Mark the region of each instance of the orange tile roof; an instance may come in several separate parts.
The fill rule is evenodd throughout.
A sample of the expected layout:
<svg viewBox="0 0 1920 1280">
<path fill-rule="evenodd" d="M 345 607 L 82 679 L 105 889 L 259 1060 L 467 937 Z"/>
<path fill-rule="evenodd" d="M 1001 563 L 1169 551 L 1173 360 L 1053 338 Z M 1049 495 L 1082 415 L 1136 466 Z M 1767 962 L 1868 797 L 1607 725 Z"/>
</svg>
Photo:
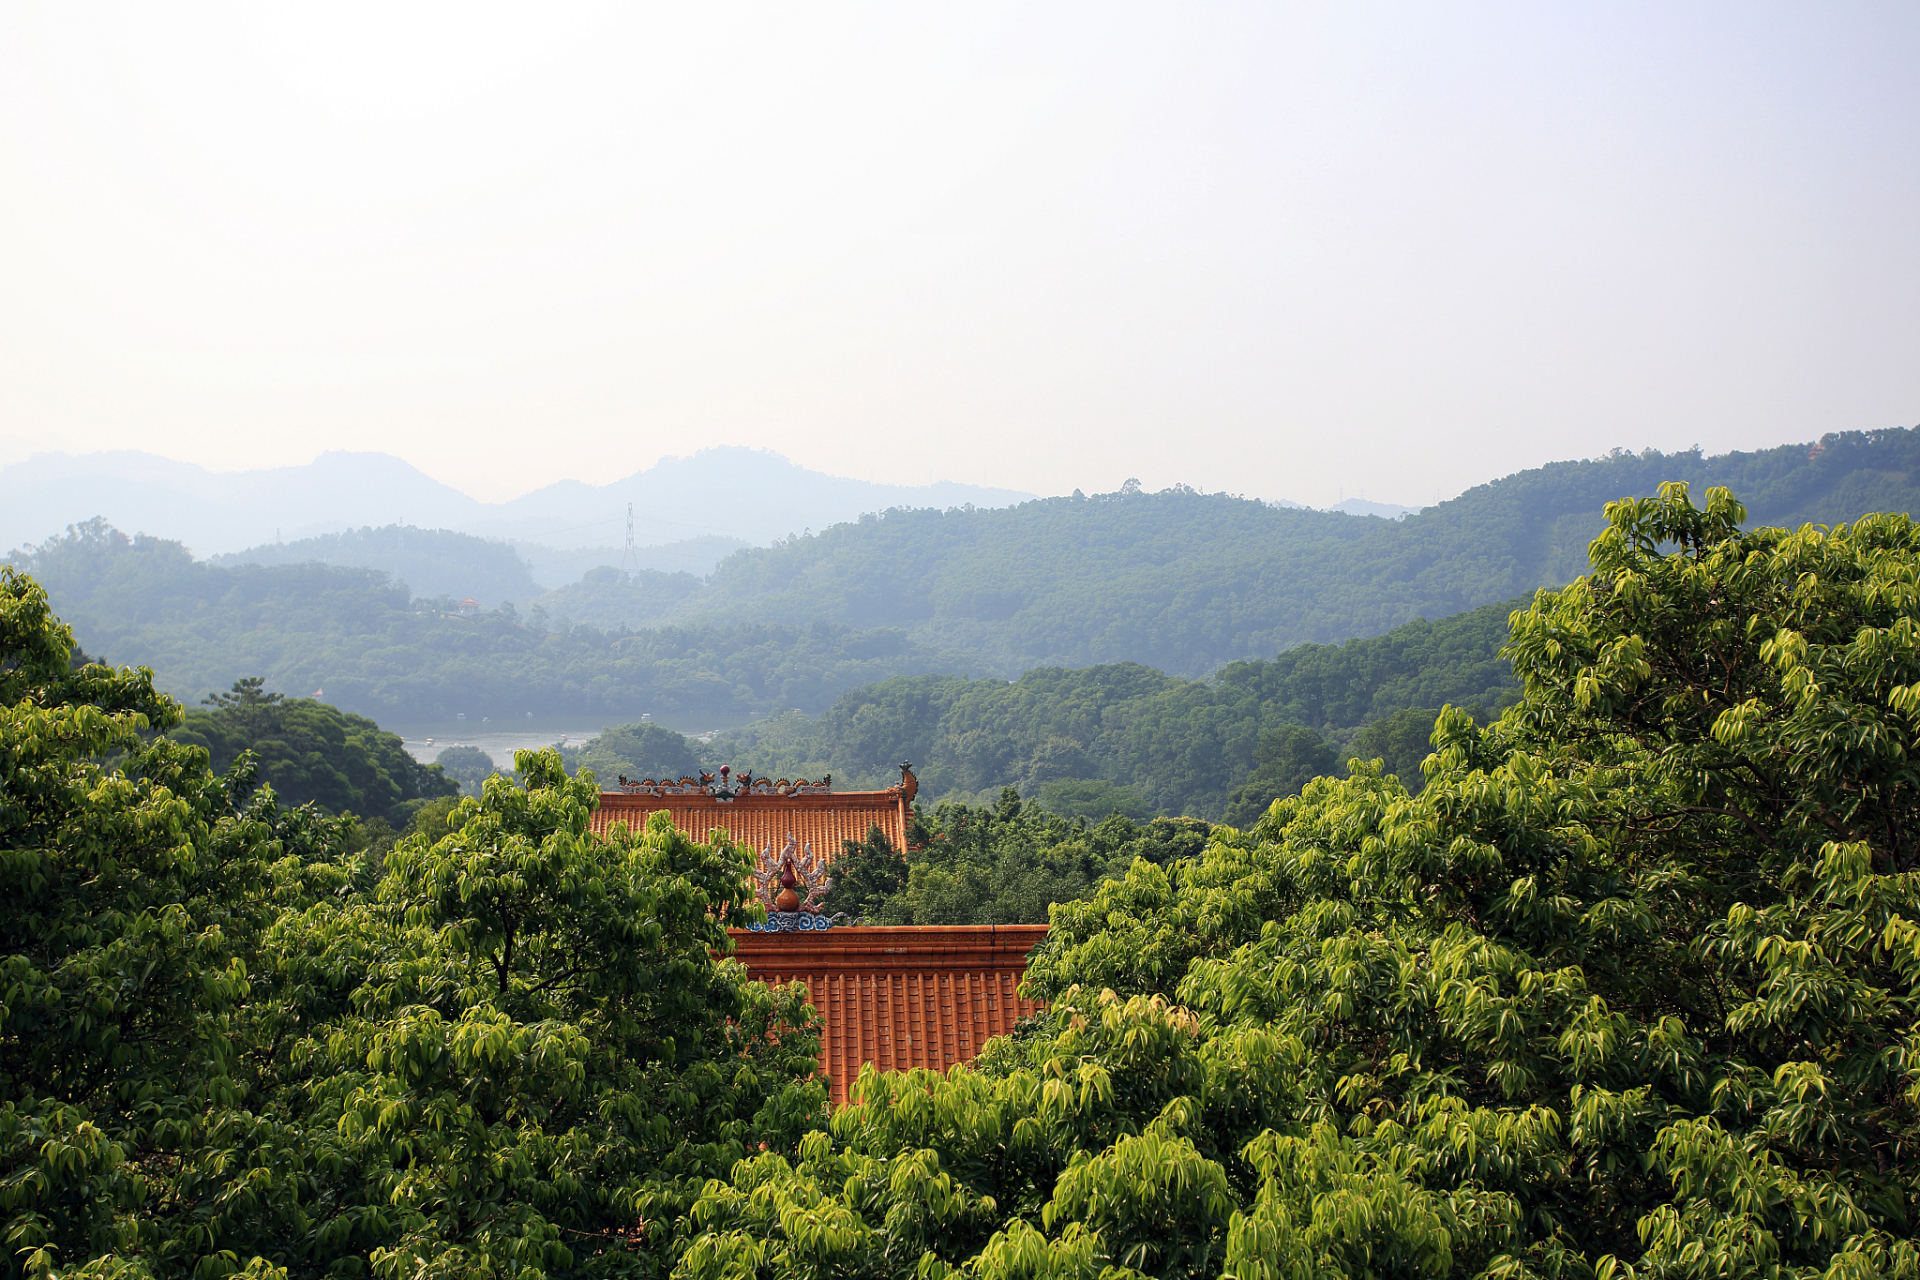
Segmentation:
<svg viewBox="0 0 1920 1280">
<path fill-rule="evenodd" d="M 602 793 L 600 806 L 591 819 L 592 829 L 603 834 L 614 822 L 626 822 L 637 831 L 654 811 L 668 810 L 675 826 L 695 841 L 705 842 L 714 830 L 724 828 L 739 843 L 757 852 L 781 849 L 789 835 L 829 864 L 842 853 L 842 840 L 864 841 L 873 825 L 879 826 L 897 851 L 905 849 L 908 805 L 901 788 L 886 791 L 796 796 L 750 796 L 728 803 L 703 795 L 640 795 L 611 792 Z"/>
<path fill-rule="evenodd" d="M 882 791 L 794 794 L 752 793 L 726 802 L 687 786 L 684 794 L 649 794 L 626 791 L 604 792 L 590 823 L 594 832 L 603 833 L 615 822 L 626 822 L 637 831 L 655 811 L 668 810 L 675 826 L 693 840 L 706 841 L 713 830 L 724 828 L 737 842 L 757 852 L 779 851 L 791 835 L 801 848 L 810 848 L 824 865 L 841 855 L 843 840 L 862 841 L 877 824 L 896 850 L 905 850 L 910 806 L 918 785 L 908 773 L 903 784 Z"/>
<path fill-rule="evenodd" d="M 844 927 L 805 933 L 765 933 L 730 929 L 736 953 L 753 978 L 775 985 L 804 982 L 812 1005 L 823 1014 L 821 1065 L 833 1104 L 844 1104 L 848 1085 L 868 1061 L 885 1071 L 927 1066 L 939 1070 L 972 1060 L 989 1037 L 1011 1031 L 1018 1020 L 1044 1009 L 1044 1004 L 1017 995 L 1029 952 L 1047 935 L 1047 925 L 974 925 L 968 926 Z"/>
</svg>

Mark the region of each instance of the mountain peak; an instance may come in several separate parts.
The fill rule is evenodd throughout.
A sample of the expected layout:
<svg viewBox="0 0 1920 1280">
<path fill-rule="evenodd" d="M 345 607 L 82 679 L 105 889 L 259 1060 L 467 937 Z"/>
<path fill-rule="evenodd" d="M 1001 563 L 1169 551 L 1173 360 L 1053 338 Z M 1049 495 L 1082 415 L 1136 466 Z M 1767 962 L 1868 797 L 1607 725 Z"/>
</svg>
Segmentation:
<svg viewBox="0 0 1920 1280">
<path fill-rule="evenodd" d="M 564 548 L 621 547 L 631 504 L 638 543 L 656 545 L 707 536 L 763 544 L 806 528 L 817 529 L 896 506 L 1009 506 L 1033 495 L 948 482 L 924 486 L 889 485 L 815 472 L 771 449 L 720 443 L 602 484 L 563 480 L 504 503 L 482 503 L 389 453 L 328 449 L 306 464 L 225 472 L 136 450 L 84 454 L 42 453 L 0 471 L 0 546 L 39 542 L 98 514 L 119 528 L 181 541 L 203 556 L 361 527 L 407 524 Z"/>
</svg>

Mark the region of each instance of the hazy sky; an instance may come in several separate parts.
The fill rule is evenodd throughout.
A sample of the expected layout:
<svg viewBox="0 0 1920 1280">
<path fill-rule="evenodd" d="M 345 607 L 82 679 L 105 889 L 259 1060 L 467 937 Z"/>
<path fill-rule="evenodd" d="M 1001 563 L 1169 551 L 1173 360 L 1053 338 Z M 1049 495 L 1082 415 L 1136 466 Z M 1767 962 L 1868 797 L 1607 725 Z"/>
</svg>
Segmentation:
<svg viewBox="0 0 1920 1280">
<path fill-rule="evenodd" d="M 1622 447 L 1725 451 L 1920 420 L 1920 4 L 994 5 L 83 4 L 0 6 L 0 463 L 43 449 L 141 448 L 222 468 L 304 462 L 323 448 L 387 450 L 480 497 L 503 498 L 560 477 L 607 478 L 717 442 L 770 446 L 824 471 L 900 483 L 948 478 L 1048 492 L 1111 490 L 1127 477 L 1323 504 L 1354 495 L 1418 504 L 1525 466 Z"/>
</svg>

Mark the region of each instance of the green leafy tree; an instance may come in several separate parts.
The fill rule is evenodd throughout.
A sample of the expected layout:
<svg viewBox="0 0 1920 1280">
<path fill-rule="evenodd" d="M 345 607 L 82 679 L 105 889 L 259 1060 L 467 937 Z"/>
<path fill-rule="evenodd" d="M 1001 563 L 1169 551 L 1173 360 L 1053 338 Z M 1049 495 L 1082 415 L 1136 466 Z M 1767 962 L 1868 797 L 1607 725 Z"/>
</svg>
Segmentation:
<svg viewBox="0 0 1920 1280">
<path fill-rule="evenodd" d="M 894 848 L 879 825 L 873 825 L 863 841 L 843 840 L 841 855 L 832 863 L 832 887 L 822 902 L 822 910 L 830 915 L 843 913 L 860 920 L 876 911 L 885 900 L 906 885 L 909 868 L 901 852 Z"/>
<path fill-rule="evenodd" d="M 638 723 L 608 729 L 587 742 L 578 753 L 563 752 L 571 767 L 592 769 L 600 783 L 610 787 L 620 775 L 633 779 L 676 779 L 696 775 L 700 767 L 698 756 L 684 735 L 653 723 Z"/>
<path fill-rule="evenodd" d="M 462 795 L 475 796 L 481 794 L 484 782 L 496 772 L 496 763 L 490 755 L 478 747 L 467 744 L 457 744 L 443 749 L 435 756 L 434 765 L 456 782 Z"/>
<path fill-rule="evenodd" d="M 265 691 L 262 677 L 248 677 L 204 700 L 210 711 L 190 710 L 170 735 L 178 741 L 206 749 L 216 770 L 222 770 L 249 752 L 260 774 L 283 802 L 298 805 L 311 802 L 336 815 L 350 813 L 383 821 L 391 828 L 403 828 L 421 803 L 455 793 L 458 784 L 438 767 L 417 763 L 397 735 L 381 730 L 375 722 L 311 699 L 291 699 Z"/>
<path fill-rule="evenodd" d="M 1021 799 L 1010 788 L 990 807 L 943 802 L 930 813 L 916 811 L 909 832 L 909 848 L 899 853 L 876 830 L 863 843 L 847 842 L 833 869 L 836 884 L 824 907 L 892 925 L 934 924 L 1043 923 L 1052 905 L 1087 897 L 1104 877 L 1118 875 L 1138 859 L 1157 866 L 1196 853 L 1204 846 L 1210 826 L 1201 820 L 1158 818 L 1142 824 L 1109 809 L 1104 820 L 1090 827 L 1084 818 L 1070 820 Z"/>
<path fill-rule="evenodd" d="M 646 831 L 589 832 L 595 787 L 566 777 L 556 752 L 519 755 L 519 784 L 495 776 L 479 798 L 422 804 L 413 831 L 380 860 L 355 852 L 358 829 L 311 806 L 282 810 L 245 753 L 218 775 L 203 749 L 168 738 L 184 714 L 139 671 L 72 664 L 73 642 L 33 580 L 0 568 L 0 1200 L 12 1274 L 117 1277 L 662 1275 L 680 1246 L 686 1208 L 703 1184 L 754 1151 L 792 1152 L 824 1108 L 813 1019 L 798 988 L 773 994 L 724 958 L 728 927 L 753 918 L 744 853 L 728 844 L 694 845 L 661 820 Z M 288 705 L 245 685 L 216 714 L 277 714 Z"/>
<path fill-rule="evenodd" d="M 281 1132 L 248 1109 L 251 1044 L 244 1025 L 255 949 L 281 903 L 300 900 L 306 867 L 335 855 L 347 838 L 344 824 L 278 810 L 269 791 L 255 793 L 246 761 L 224 775 L 209 771 L 205 751 L 153 734 L 180 724 L 181 708 L 154 690 L 149 671 L 71 665 L 72 638 L 32 579 L 0 567 L 0 901 L 0 1206 L 12 1275 L 221 1275 L 240 1270 L 257 1242 L 288 1222 L 276 1209 L 291 1199 L 277 1166 Z"/>
<path fill-rule="evenodd" d="M 1405 708 L 1366 726 L 1348 742 L 1345 754 L 1351 759 L 1378 760 L 1385 772 L 1399 780 L 1411 794 L 1417 794 L 1424 784 L 1421 765 L 1431 751 L 1430 740 L 1434 724 L 1440 713 L 1440 708 Z"/>
<path fill-rule="evenodd" d="M 1084 818 L 1096 821 L 1116 813 L 1137 821 L 1147 820 L 1151 810 L 1138 791 L 1130 786 L 1118 786 L 1103 779 L 1073 778 L 1049 781 L 1040 785 L 1034 802 L 1048 812 L 1071 818 Z"/>
<path fill-rule="evenodd" d="M 673 1243 L 674 1222 L 695 1189 L 762 1144 L 789 1151 L 823 1108 L 812 1015 L 796 988 L 776 996 L 712 956 L 731 947 L 726 931 L 756 914 L 746 883 L 749 855 L 727 844 L 694 845 L 659 815 L 644 832 L 589 833 L 597 788 L 566 775 L 557 751 L 517 753 L 518 784 L 498 775 L 454 809 L 446 836 L 401 840 L 374 892 L 344 909 L 328 901 L 282 919 L 275 932 L 289 966 L 305 966 L 317 981 L 292 989 L 284 1016 L 297 1033 L 284 1046 L 285 1097 L 298 1100 L 340 1174 L 320 1180 L 329 1219 L 306 1243 L 316 1266 L 354 1257 L 378 1276 L 506 1274 L 651 1274 Z"/>
</svg>

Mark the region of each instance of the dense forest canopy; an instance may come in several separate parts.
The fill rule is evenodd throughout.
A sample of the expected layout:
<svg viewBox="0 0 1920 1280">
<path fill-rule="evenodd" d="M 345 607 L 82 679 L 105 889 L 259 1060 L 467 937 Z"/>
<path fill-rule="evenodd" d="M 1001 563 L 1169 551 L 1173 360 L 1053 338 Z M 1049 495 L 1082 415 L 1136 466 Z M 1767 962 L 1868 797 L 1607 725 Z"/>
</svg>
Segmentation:
<svg viewBox="0 0 1920 1280">
<path fill-rule="evenodd" d="M 978 806 L 949 802 L 915 813 L 905 850 L 894 849 L 877 828 L 863 842 L 850 842 L 833 866 L 834 884 L 821 909 L 878 925 L 940 925 L 1047 923 L 1052 905 L 1088 898 L 1104 880 L 1121 876 L 1139 858 L 1160 866 L 1202 851 L 1212 828 L 1199 819 L 1159 817 L 1140 824 L 1123 814 L 1109 813 L 1096 823 L 1064 817 L 1020 800 L 1009 788 L 992 804 Z"/>
<path fill-rule="evenodd" d="M 1420 795 L 1365 771 L 1278 802 L 1251 832 L 1217 831 L 1202 854 L 1163 866 L 1142 859 L 1088 902 L 1058 906 L 1026 989 L 1053 1002 L 1042 1028 L 993 1043 L 972 1070 L 862 1075 L 848 1104 L 798 1152 L 752 1156 L 701 1197 L 679 1276 L 1280 1277 L 1838 1277 L 1918 1274 L 1920 886 L 1914 760 L 1920 735 L 1920 528 L 1895 515 L 1828 532 L 1739 531 L 1744 513 L 1723 490 L 1697 510 L 1677 485 L 1657 499 L 1617 504 L 1588 574 L 1517 617 L 1510 647 L 1527 692 L 1493 727 L 1445 714 Z"/>
<path fill-rule="evenodd" d="M 454 531 L 394 525 L 361 528 L 256 547 L 210 558 L 215 566 L 324 564 L 382 571 L 417 597 L 475 598 L 488 609 L 507 601 L 529 602 L 543 592 L 525 560 L 508 544 Z"/>
<path fill-rule="evenodd" d="M 258 676 L 236 682 L 230 692 L 209 696 L 207 709 L 189 709 L 171 735 L 177 741 L 207 750 L 213 769 L 224 773 L 245 752 L 252 752 L 259 775 L 291 807 L 313 802 L 330 814 L 380 819 L 393 829 L 404 828 L 422 803 L 457 793 L 458 783 L 437 765 L 421 765 L 406 750 L 399 736 L 382 731 L 375 722 L 311 699 L 290 699 L 265 691 Z"/>
<path fill-rule="evenodd" d="M 309 564 L 208 567 L 171 542 L 124 537 L 95 521 L 12 558 L 42 582 L 89 649 L 154 667 L 161 687 L 189 700 L 252 674 L 290 695 L 321 689 L 342 708 L 389 721 L 570 712 L 621 722 L 649 712 L 823 710 L 844 691 L 892 676 L 930 674 L 1017 677 L 1035 667 L 1135 664 L 1190 678 L 1308 644 L 1378 635 L 1420 617 L 1440 618 L 1565 582 L 1578 573 L 1605 502 L 1672 478 L 1732 486 L 1751 497 L 1755 519 L 1786 524 L 1845 521 L 1869 510 L 1912 511 L 1920 494 L 1920 432 L 1893 430 L 1827 436 L 1819 444 L 1719 456 L 1625 454 L 1522 471 L 1400 521 L 1294 509 L 1180 489 L 1039 500 L 1000 510 L 898 510 L 728 557 L 708 579 L 650 569 L 627 575 L 603 566 L 558 593 L 503 603 L 476 620 L 457 616 L 453 599 L 414 596 L 377 571 Z M 1307 723 L 1356 725 L 1384 713 L 1334 707 L 1301 711 Z M 1437 705 L 1434 699 L 1391 696 L 1396 706 Z"/>
<path fill-rule="evenodd" d="M 745 853 L 726 844 L 694 845 L 665 824 L 598 838 L 587 829 L 597 792 L 565 775 L 556 754 L 520 753 L 518 786 L 498 777 L 443 815 L 436 835 L 411 834 L 378 858 L 356 852 L 346 821 L 280 805 L 245 761 L 217 774 L 203 750 L 151 731 L 178 728 L 183 712 L 136 670 L 71 665 L 72 640 L 30 578 L 0 567 L 0 1200 L 11 1276 L 163 1277 L 664 1275 L 662 1261 L 697 1190 L 751 1150 L 792 1150 L 822 1110 L 813 1016 L 794 992 L 775 995 L 723 960 L 728 927 L 752 920 Z"/>
</svg>

